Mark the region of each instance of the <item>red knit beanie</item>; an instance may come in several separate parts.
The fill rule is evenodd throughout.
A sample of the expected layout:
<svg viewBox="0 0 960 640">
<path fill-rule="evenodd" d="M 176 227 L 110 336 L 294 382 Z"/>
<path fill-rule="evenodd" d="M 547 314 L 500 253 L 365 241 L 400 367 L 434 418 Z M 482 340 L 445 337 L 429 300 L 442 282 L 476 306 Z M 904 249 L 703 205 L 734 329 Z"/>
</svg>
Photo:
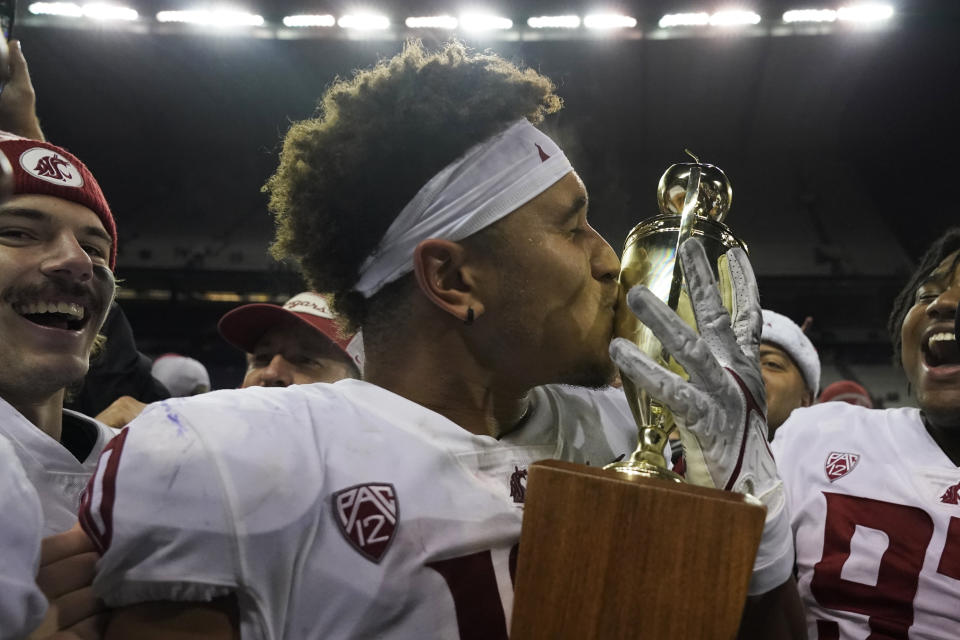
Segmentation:
<svg viewBox="0 0 960 640">
<path fill-rule="evenodd" d="M 5 154 L 13 168 L 13 195 L 26 194 L 49 195 L 78 203 L 92 210 L 99 218 L 112 241 L 109 263 L 111 270 L 115 267 L 117 247 L 117 235 L 115 222 L 106 199 L 94 177 L 82 162 L 63 148 L 44 142 L 17 137 L 5 132 L 0 132 L 0 150 Z"/>
</svg>

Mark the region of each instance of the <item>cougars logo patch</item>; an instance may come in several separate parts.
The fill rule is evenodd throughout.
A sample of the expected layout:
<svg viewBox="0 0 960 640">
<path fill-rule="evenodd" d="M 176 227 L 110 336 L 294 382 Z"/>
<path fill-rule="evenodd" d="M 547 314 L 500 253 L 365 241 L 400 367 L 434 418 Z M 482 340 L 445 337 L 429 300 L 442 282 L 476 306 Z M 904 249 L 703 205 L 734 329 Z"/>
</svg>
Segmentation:
<svg viewBox="0 0 960 640">
<path fill-rule="evenodd" d="M 368 483 L 347 488 L 333 494 L 332 503 L 335 519 L 341 532 L 349 543 L 363 556 L 374 563 L 379 563 L 389 547 L 394 537 L 398 522 L 398 501 L 393 485 L 384 483 Z"/>
<path fill-rule="evenodd" d="M 955 505 L 960 504 L 960 483 L 949 486 L 940 497 L 939 500 L 941 503 Z"/>
<path fill-rule="evenodd" d="M 828 480 L 832 482 L 850 473 L 856 467 L 861 454 L 845 452 L 831 452 L 828 457 L 825 463 L 825 470 Z"/>
<path fill-rule="evenodd" d="M 83 187 L 83 177 L 77 168 L 63 156 L 51 150 L 41 147 L 34 147 L 22 153 L 19 160 L 22 168 L 29 174 L 38 179 L 62 186 Z"/>
</svg>

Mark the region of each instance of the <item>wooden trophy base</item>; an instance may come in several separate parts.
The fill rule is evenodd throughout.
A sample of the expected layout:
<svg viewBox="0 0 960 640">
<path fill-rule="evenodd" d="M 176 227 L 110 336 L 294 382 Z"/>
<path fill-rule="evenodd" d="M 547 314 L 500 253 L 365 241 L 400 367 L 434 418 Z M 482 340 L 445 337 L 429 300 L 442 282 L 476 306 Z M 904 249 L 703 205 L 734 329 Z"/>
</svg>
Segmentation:
<svg viewBox="0 0 960 640">
<path fill-rule="evenodd" d="M 516 578 L 511 640 L 724 639 L 736 636 L 765 516 L 764 507 L 749 503 L 739 494 L 646 478 L 560 461 L 546 461 L 530 465 Z"/>
</svg>

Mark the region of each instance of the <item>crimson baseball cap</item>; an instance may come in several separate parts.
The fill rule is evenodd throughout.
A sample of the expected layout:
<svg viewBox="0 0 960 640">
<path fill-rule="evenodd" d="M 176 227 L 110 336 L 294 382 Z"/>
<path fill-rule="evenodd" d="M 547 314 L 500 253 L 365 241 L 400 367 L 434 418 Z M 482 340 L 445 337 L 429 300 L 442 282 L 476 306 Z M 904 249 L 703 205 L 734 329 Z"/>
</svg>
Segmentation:
<svg viewBox="0 0 960 640">
<path fill-rule="evenodd" d="M 841 380 L 830 384 L 821 393 L 817 401 L 819 403 L 834 401 L 840 401 L 869 408 L 873 408 L 873 402 L 867 390 L 859 384 L 851 380 Z"/>
<path fill-rule="evenodd" d="M 53 144 L 24 138 L 5 132 L 0 132 L 0 151 L 8 158 L 13 169 L 13 194 L 29 194 L 48 195 L 76 202 L 92 210 L 98 217 L 113 241 L 108 263 L 112 271 L 115 267 L 117 248 L 117 231 L 113 216 L 102 190 L 92 174 L 82 162 L 66 150 Z"/>
<path fill-rule="evenodd" d="M 218 330 L 228 342 L 248 353 L 252 353 L 258 341 L 267 331 L 280 323 L 294 319 L 321 333 L 335 345 L 353 362 L 362 370 L 362 343 L 359 334 L 345 334 L 340 328 L 327 300 L 319 294 L 312 292 L 303 292 L 291 298 L 282 306 L 264 303 L 256 303 L 241 306 L 226 313 L 218 322 Z"/>
</svg>

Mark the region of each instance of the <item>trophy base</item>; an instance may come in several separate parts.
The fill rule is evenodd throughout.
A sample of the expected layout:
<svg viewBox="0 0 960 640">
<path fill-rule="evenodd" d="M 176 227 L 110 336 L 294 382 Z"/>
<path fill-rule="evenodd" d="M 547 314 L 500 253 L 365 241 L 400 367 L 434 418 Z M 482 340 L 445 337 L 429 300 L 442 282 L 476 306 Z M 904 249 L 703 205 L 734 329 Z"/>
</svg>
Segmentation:
<svg viewBox="0 0 960 640">
<path fill-rule="evenodd" d="M 603 467 L 604 470 L 614 471 L 625 476 L 631 476 L 645 478 L 659 479 L 679 483 L 684 483 L 685 481 L 682 476 L 668 469 L 664 468 L 643 460 L 638 462 L 633 460 L 628 460 L 610 464 Z"/>
<path fill-rule="evenodd" d="M 655 640 L 670 638 L 689 640 L 732 640 L 736 637 L 757 547 L 763 530 L 765 510 L 741 494 L 652 479 L 554 460 L 530 464 L 518 558 L 510 638 L 514 640 Z"/>
</svg>

